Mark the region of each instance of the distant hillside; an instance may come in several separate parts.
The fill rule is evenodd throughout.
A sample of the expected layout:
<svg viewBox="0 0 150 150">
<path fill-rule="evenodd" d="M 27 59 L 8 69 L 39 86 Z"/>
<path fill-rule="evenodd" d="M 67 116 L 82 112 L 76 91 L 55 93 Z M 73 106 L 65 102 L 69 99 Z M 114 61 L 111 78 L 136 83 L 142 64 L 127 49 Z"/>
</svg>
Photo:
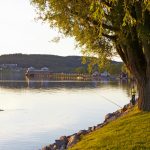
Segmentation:
<svg viewBox="0 0 150 150">
<path fill-rule="evenodd" d="M 18 64 L 19 67 L 27 68 L 32 66 L 33 67 L 37 68 L 48 67 L 51 71 L 56 72 L 74 72 L 74 69 L 80 67 L 86 67 L 86 65 L 84 65 L 81 63 L 82 59 L 80 56 L 69 56 L 65 57 L 52 55 L 45 55 L 33 54 L 29 55 L 23 54 L 11 54 L 9 55 L 1 55 L 0 58 L 0 64 Z"/>
<path fill-rule="evenodd" d="M 39 69 L 43 67 L 47 67 L 53 72 L 78 72 L 85 72 L 87 69 L 87 65 L 83 65 L 82 62 L 82 57 L 80 56 L 68 56 L 66 57 L 53 55 L 49 55 L 31 54 L 30 55 L 24 54 L 10 54 L 8 55 L 1 55 L 0 58 L 0 64 L 16 64 L 20 67 L 25 68 L 31 67 L 31 66 L 36 68 Z M 116 64 L 118 72 L 119 72 L 120 68 L 120 64 L 123 64 L 115 61 L 112 61 L 112 64 Z"/>
</svg>

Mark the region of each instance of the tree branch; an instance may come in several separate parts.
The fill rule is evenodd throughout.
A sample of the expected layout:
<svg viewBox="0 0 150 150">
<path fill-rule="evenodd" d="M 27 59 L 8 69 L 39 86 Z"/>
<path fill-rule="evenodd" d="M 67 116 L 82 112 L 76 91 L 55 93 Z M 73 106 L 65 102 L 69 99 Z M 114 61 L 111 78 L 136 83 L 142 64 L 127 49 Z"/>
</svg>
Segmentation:
<svg viewBox="0 0 150 150">
<path fill-rule="evenodd" d="M 126 55 L 125 54 L 120 45 L 118 45 L 117 44 L 116 49 L 121 58 L 125 64 L 127 66 L 128 66 L 127 59 Z"/>
<path fill-rule="evenodd" d="M 116 41 L 117 37 L 116 35 L 107 35 L 109 34 L 102 33 L 102 37 L 103 36 L 113 41 Z"/>
<path fill-rule="evenodd" d="M 118 31 L 118 28 L 108 25 L 103 23 L 103 25 L 102 23 L 103 28 L 109 29 L 113 31 Z"/>
<path fill-rule="evenodd" d="M 105 0 L 99 0 L 99 2 L 102 2 L 109 7 L 113 6 L 110 4 L 112 3 L 110 3 Z"/>
<path fill-rule="evenodd" d="M 85 19 L 82 15 L 81 17 L 79 13 L 72 10 L 73 9 L 68 8 L 68 10 L 71 14 L 79 17 L 83 19 L 84 20 L 85 20 L 90 23 L 96 26 L 100 26 L 100 23 L 96 20 L 88 16 L 85 16 Z M 114 27 L 110 25 L 105 24 L 107 23 L 102 23 L 102 27 L 106 29 L 108 29 L 112 31 L 118 31 L 118 28 Z"/>
</svg>

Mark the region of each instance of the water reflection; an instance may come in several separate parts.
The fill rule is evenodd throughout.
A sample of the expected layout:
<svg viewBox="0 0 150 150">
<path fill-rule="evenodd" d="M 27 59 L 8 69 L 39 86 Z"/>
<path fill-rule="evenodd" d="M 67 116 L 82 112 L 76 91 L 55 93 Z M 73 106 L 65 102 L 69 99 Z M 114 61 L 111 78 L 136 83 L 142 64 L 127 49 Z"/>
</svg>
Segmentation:
<svg viewBox="0 0 150 150">
<path fill-rule="evenodd" d="M 127 92 L 128 96 L 130 96 L 130 91 L 131 83 L 127 80 L 121 80 L 117 82 L 115 81 L 104 80 L 102 81 L 65 81 L 57 81 L 43 80 L 29 79 L 25 77 L 25 70 L 8 70 L 4 69 L 6 70 L 0 70 L 0 87 L 7 88 L 25 88 L 38 89 L 43 88 L 47 89 L 52 88 L 84 88 L 84 87 L 88 88 L 92 88 L 101 87 L 107 85 L 113 87 L 119 86 L 124 90 Z"/>
<path fill-rule="evenodd" d="M 6 80 L 0 80 L 0 87 L 3 88 L 11 90 L 18 89 L 48 89 L 46 90 L 53 89 L 58 89 L 56 90 L 63 89 L 89 89 L 100 88 L 104 88 L 102 87 L 109 89 L 116 88 L 120 89 L 120 88 L 125 92 L 128 97 L 131 97 L 131 85 L 132 83 L 127 80 L 111 81 L 107 80 L 99 81 L 76 81 L 78 80 L 73 81 L 69 80 L 65 81 L 61 80 L 60 81 L 42 80 L 31 79 L 25 78 L 24 80 L 22 76 L 22 78 L 17 78 L 21 76 L 13 74 L 13 79 L 16 79 L 14 80 L 10 80 L 12 79 Z M 17 79 L 21 79 L 22 80 L 17 80 Z M 23 74 L 22 75 L 23 77 Z"/>
<path fill-rule="evenodd" d="M 10 89 L 28 89 L 26 88 L 33 89 L 58 89 L 62 88 L 69 89 L 77 89 L 90 88 L 88 89 L 96 88 L 100 88 L 107 87 L 108 89 L 113 87 L 116 88 L 120 88 L 126 93 L 128 97 L 131 97 L 131 83 L 127 81 L 126 82 L 118 81 L 117 82 L 115 81 L 81 81 L 58 81 L 40 80 L 31 80 L 28 79 L 24 80 L 19 80 L 21 81 L 13 80 L 0 80 L 0 87 Z"/>
<path fill-rule="evenodd" d="M 55 139 L 62 135 L 69 135 L 82 129 L 86 129 L 90 126 L 92 126 L 104 120 L 105 114 L 115 111 L 118 107 L 106 100 L 103 96 L 109 99 L 122 106 L 129 102 L 129 87 L 130 83 L 103 81 L 99 82 L 95 81 L 90 82 L 68 81 L 57 81 L 39 80 L 41 81 L 33 80 L 26 80 L 22 78 L 17 79 L 13 80 L 9 80 L 7 78 L 4 80 L 0 80 L 0 107 L 6 111 L 0 113 L 0 129 L 4 129 L 0 131 L 0 150 L 8 150 L 12 149 L 19 150 L 38 150 L 44 145 L 54 142 Z"/>
<path fill-rule="evenodd" d="M 13 80 L 0 80 L 0 87 L 7 88 L 32 88 L 30 89 L 35 88 L 35 89 L 46 88 L 64 88 L 62 87 L 67 88 L 85 88 L 83 87 L 89 88 L 87 87 L 91 88 L 95 88 L 101 86 L 101 87 L 106 85 L 110 85 L 112 88 L 112 86 L 116 86 L 120 83 L 116 82 L 114 82 L 106 81 L 108 82 L 104 81 L 106 82 L 100 81 L 62 81 L 64 80 L 58 81 L 41 80 L 19 80 L 21 81 Z"/>
<path fill-rule="evenodd" d="M 128 97 L 131 97 L 131 85 L 132 85 L 131 81 L 127 80 L 119 80 L 119 84 L 122 89 L 127 93 Z"/>
<path fill-rule="evenodd" d="M 67 135 L 71 134 L 80 130 L 101 122 L 104 118 L 105 114 L 115 111 L 118 107 L 109 102 L 105 100 L 102 96 L 104 96 L 114 101 L 118 104 L 122 106 L 128 102 L 128 98 L 126 94 L 118 84 L 119 83 L 111 83 L 89 82 L 46 82 L 43 86 L 43 82 L 35 82 L 31 81 L 30 88 L 27 82 L 0 82 L 0 102 L 1 108 L 6 111 L 0 113 L 0 128 L 4 130 L 2 130 L 0 136 L 0 150 L 7 150 L 14 149 L 29 150 L 38 149 L 52 142 L 57 138 L 62 135 Z M 23 87 L 23 91 L 21 88 L 18 87 Z"/>
</svg>

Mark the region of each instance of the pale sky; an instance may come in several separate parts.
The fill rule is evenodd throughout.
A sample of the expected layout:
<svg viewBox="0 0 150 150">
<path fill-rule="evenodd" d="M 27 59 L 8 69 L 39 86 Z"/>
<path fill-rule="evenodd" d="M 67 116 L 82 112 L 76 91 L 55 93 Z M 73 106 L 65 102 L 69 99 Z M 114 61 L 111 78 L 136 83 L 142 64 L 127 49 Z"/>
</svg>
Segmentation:
<svg viewBox="0 0 150 150">
<path fill-rule="evenodd" d="M 1 0 L 0 3 L 0 55 L 3 54 L 17 53 L 32 54 L 49 54 L 65 56 L 72 55 L 81 55 L 80 50 L 75 49 L 75 41 L 71 38 L 62 39 L 59 43 L 55 43 L 51 42 L 50 41 L 59 34 L 56 30 L 52 29 L 49 28 L 48 25 L 35 21 L 34 19 L 36 15 L 33 6 L 30 5 L 30 1 L 28 0 Z"/>
</svg>

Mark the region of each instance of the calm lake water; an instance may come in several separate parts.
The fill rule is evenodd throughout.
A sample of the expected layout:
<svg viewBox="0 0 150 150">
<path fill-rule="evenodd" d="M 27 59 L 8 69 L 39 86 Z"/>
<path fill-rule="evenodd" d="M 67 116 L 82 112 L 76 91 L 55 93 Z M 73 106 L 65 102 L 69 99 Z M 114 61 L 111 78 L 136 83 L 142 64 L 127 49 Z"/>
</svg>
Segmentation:
<svg viewBox="0 0 150 150">
<path fill-rule="evenodd" d="M 56 82 L 42 81 L 32 81 L 28 82 L 22 81 L 10 81 L 0 81 L 0 109 L 4 109 L 6 111 L 0 112 L 0 150 L 37 150 L 41 149 L 41 147 L 53 142 L 56 139 L 63 135 L 69 135 L 74 133 L 82 129 L 86 129 L 91 126 L 95 125 L 102 122 L 104 118 L 107 113 L 112 112 L 118 109 L 118 107 L 108 100 L 111 100 L 115 103 L 121 106 L 129 102 L 130 99 L 128 89 L 128 83 L 110 82 L 95 82 L 97 81 L 89 82 L 72 82 L 74 81 L 66 82 L 61 81 Z"/>
</svg>

